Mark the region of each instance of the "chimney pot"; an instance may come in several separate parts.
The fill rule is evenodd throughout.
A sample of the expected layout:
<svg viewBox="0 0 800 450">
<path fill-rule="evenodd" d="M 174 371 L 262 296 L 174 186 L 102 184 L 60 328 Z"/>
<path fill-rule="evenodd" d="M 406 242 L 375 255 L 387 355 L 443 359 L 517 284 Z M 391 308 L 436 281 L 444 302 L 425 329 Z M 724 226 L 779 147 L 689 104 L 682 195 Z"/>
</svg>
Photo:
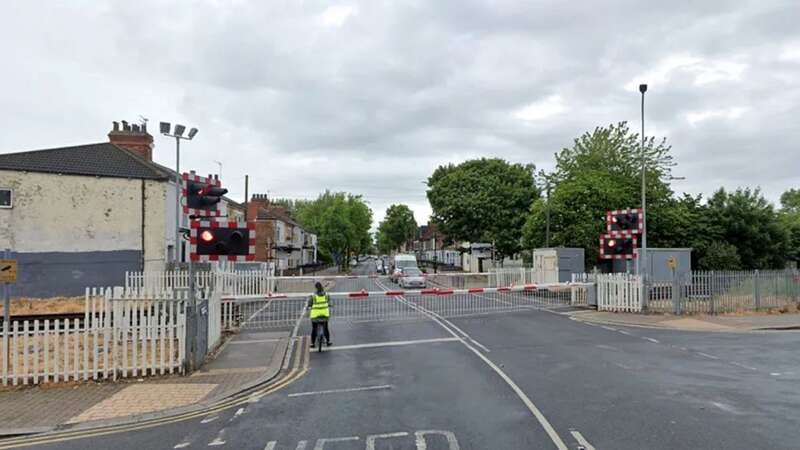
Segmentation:
<svg viewBox="0 0 800 450">
<path fill-rule="evenodd" d="M 121 120 L 123 131 L 130 131 L 130 127 L 127 121 L 123 120 L 122 122 Z"/>
<path fill-rule="evenodd" d="M 132 127 L 132 131 L 138 133 L 139 131 L 139 125 L 135 124 L 133 124 Z"/>
<path fill-rule="evenodd" d="M 145 123 L 141 125 L 141 130 L 143 133 L 147 133 L 146 123 Z"/>
<path fill-rule="evenodd" d="M 119 131 L 119 123 L 117 121 L 114 121 L 112 122 L 113 126 L 113 131 Z"/>
</svg>

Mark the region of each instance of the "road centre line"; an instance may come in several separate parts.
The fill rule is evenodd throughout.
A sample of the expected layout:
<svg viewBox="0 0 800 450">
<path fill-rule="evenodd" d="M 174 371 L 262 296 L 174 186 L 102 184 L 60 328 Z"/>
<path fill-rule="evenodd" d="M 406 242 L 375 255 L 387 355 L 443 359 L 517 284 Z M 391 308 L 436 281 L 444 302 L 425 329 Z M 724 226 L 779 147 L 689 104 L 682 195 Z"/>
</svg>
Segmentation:
<svg viewBox="0 0 800 450">
<path fill-rule="evenodd" d="M 375 348 L 384 347 L 401 346 L 422 344 L 426 343 L 447 342 L 452 342 L 459 341 L 459 338 L 451 337 L 446 337 L 444 338 L 438 338 L 414 340 L 402 341 L 392 341 L 372 343 L 359 344 L 339 346 L 333 346 L 326 349 L 328 351 L 334 351 L 367 348 Z"/>
<path fill-rule="evenodd" d="M 502 378 L 506 383 L 516 394 L 534 416 L 556 446 L 560 450 L 568 450 L 567 446 L 540 410 L 535 405 L 521 388 L 501 369 L 478 350 L 462 338 L 459 338 L 462 344 L 476 355 Z M 426 309 L 413 304 L 401 296 L 396 298 L 408 306 L 425 314 L 455 337 L 459 336 L 444 323 L 451 324 L 449 321 Z"/>
<path fill-rule="evenodd" d="M 574 430 L 570 432 L 572 435 L 581 446 L 586 450 L 595 450 L 595 447 L 591 445 L 579 431 Z"/>
<path fill-rule="evenodd" d="M 426 314 L 435 316 L 447 322 L 449 326 L 456 330 L 473 343 L 485 351 L 490 353 L 490 350 L 486 347 L 474 339 L 467 333 L 463 330 L 451 322 L 445 319 L 438 314 L 434 312 L 421 307 L 418 307 L 422 309 Z M 379 287 L 383 289 L 388 290 L 386 286 L 381 283 L 376 281 L 376 283 Z M 400 296 L 402 299 L 410 304 L 414 303 L 405 298 L 405 296 Z M 478 297 L 487 298 L 479 295 L 476 295 Z"/>
<path fill-rule="evenodd" d="M 371 386 L 351 388 L 338 389 L 319 391 L 315 391 L 303 392 L 288 394 L 288 397 L 296 397 L 314 395 L 320 395 L 338 393 L 358 392 L 363 391 L 378 390 L 382 390 L 391 389 L 394 385 L 379 385 L 377 386 Z"/>
</svg>

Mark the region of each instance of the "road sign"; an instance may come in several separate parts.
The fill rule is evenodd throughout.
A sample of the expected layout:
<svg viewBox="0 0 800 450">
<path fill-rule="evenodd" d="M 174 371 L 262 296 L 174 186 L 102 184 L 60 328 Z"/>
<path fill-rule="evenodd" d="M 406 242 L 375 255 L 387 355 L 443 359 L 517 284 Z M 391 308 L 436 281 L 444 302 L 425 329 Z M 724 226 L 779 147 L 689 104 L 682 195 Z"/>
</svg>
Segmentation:
<svg viewBox="0 0 800 450">
<path fill-rule="evenodd" d="M 17 280 L 17 261 L 10 259 L 0 259 L 0 282 L 7 283 L 15 283 Z"/>
<path fill-rule="evenodd" d="M 667 265 L 674 271 L 677 268 L 678 264 L 677 258 L 674 256 L 669 256 L 666 261 Z"/>
</svg>

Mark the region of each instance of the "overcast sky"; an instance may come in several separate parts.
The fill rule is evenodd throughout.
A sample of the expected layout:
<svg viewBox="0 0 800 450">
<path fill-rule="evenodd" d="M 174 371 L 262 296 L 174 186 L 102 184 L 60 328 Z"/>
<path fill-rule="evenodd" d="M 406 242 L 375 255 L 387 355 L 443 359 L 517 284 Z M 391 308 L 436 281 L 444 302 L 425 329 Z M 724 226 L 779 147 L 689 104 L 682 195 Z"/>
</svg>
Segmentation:
<svg viewBox="0 0 800 450">
<path fill-rule="evenodd" d="M 629 120 L 634 130 L 640 128 L 638 83 L 649 83 L 646 104 L 646 133 L 668 138 L 677 161 L 675 191 L 707 194 L 719 187 L 758 186 L 775 202 L 784 189 L 800 186 L 800 1 L 650 1 L 573 2 L 493 1 L 233 1 L 185 2 L 167 6 L 158 1 L 60 2 L 6 1 L 0 19 L 0 46 L 4 62 L 0 77 L 0 153 L 104 141 L 113 120 L 148 118 L 153 133 L 161 120 L 200 128 L 195 140 L 183 146 L 181 165 L 205 173 L 218 171 L 214 160 L 222 162 L 222 177 L 233 198 L 243 199 L 244 174 L 250 174 L 250 192 L 310 199 L 326 188 L 363 194 L 380 220 L 389 203 L 408 203 L 421 223 L 430 213 L 422 183 L 437 165 L 490 155 L 551 169 L 554 153 L 594 126 Z M 156 135 L 155 161 L 174 167 L 174 142 Z"/>
</svg>

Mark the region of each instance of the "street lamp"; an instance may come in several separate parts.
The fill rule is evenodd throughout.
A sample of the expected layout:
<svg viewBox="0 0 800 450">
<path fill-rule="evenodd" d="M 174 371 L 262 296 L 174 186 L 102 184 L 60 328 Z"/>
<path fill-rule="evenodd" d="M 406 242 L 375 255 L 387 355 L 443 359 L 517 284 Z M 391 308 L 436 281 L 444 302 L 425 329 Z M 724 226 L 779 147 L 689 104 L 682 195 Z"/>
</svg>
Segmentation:
<svg viewBox="0 0 800 450">
<path fill-rule="evenodd" d="M 191 128 L 187 136 L 182 136 L 186 128 L 184 125 L 176 124 L 172 133 L 170 133 L 171 126 L 169 122 L 160 122 L 160 131 L 162 135 L 176 138 L 176 211 L 175 248 L 174 263 L 179 262 L 178 254 L 180 250 L 180 240 L 179 240 L 181 225 L 181 186 L 180 161 L 180 140 L 192 140 L 199 130 L 196 128 Z"/>
<path fill-rule="evenodd" d="M 639 271 L 643 278 L 646 278 L 646 254 L 647 248 L 646 231 L 646 190 L 645 149 L 644 109 L 645 92 L 647 91 L 647 84 L 639 84 L 639 91 L 641 94 L 641 123 L 642 127 L 641 140 L 641 194 L 642 220 L 642 244 L 640 252 Z"/>
</svg>

